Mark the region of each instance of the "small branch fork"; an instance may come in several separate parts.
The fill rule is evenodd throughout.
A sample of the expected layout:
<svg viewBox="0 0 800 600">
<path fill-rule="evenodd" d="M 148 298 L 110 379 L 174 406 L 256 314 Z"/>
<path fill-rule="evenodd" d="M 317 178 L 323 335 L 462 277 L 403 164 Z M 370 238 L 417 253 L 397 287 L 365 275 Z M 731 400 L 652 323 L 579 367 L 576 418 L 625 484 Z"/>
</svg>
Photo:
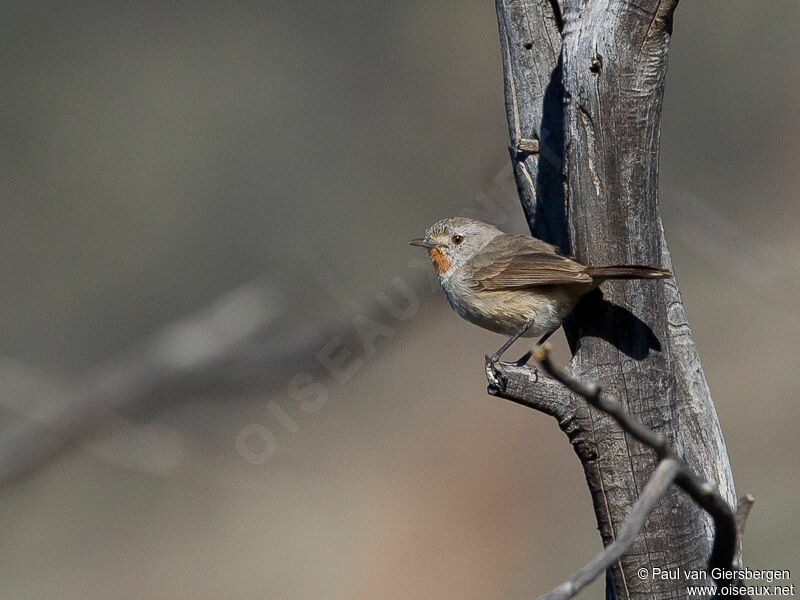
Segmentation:
<svg viewBox="0 0 800 600">
<path fill-rule="evenodd" d="M 550 344 L 534 347 L 533 356 L 547 375 L 593 407 L 611 416 L 628 435 L 654 450 L 659 461 L 646 486 L 632 508 L 614 541 L 583 568 L 557 587 L 536 600 L 565 600 L 575 597 L 582 589 L 615 563 L 628 549 L 643 527 L 648 516 L 674 482 L 713 518 L 715 529 L 714 543 L 708 563 L 709 573 L 714 569 L 729 571 L 742 568 L 739 548 L 745 522 L 754 500 L 750 494 L 742 498 L 735 513 L 722 497 L 714 485 L 697 477 L 685 461 L 675 454 L 664 436 L 656 433 L 627 414 L 620 403 L 604 394 L 598 386 L 585 384 L 573 378 L 562 369 L 554 365 L 550 356 Z M 743 586 L 740 579 L 716 578 L 715 582 L 719 591 L 714 598 L 734 597 L 722 593 L 723 589 Z M 522 402 L 510 389 L 492 390 L 490 385 L 490 393 L 534 408 L 538 405 Z M 539 383 L 553 385 L 545 378 Z M 736 595 L 738 599 L 750 596 Z"/>
</svg>

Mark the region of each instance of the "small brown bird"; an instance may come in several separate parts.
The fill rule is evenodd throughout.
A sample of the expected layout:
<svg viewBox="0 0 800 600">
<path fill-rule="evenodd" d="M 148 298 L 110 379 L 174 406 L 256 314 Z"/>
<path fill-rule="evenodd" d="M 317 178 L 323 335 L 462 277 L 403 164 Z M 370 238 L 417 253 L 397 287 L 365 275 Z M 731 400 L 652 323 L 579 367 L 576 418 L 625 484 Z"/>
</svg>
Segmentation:
<svg viewBox="0 0 800 600">
<path fill-rule="evenodd" d="M 542 343 L 555 332 L 583 295 L 610 279 L 663 279 L 673 277 L 669 271 L 648 266 L 630 265 L 591 267 L 560 254 L 557 247 L 531 237 L 506 234 L 494 226 L 469 218 L 455 217 L 439 221 L 427 230 L 425 238 L 412 240 L 409 244 L 427 248 L 445 295 L 454 310 L 465 319 L 488 330 L 510 336 L 509 340 L 491 357 L 487 356 L 486 371 L 490 382 L 499 386 L 494 366 L 509 346 L 520 337 L 542 336 L 538 343 Z M 517 362 L 524 365 L 529 353 Z"/>
</svg>

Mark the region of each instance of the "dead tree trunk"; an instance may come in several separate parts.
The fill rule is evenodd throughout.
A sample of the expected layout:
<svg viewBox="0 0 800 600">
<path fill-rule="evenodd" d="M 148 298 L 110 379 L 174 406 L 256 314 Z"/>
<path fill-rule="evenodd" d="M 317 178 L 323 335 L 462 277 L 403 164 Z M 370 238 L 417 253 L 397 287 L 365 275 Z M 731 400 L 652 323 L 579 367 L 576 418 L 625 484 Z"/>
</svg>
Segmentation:
<svg viewBox="0 0 800 600">
<path fill-rule="evenodd" d="M 505 78 L 506 106 L 510 132 L 512 162 L 522 204 L 533 234 L 556 244 L 589 265 L 644 264 L 672 269 L 657 205 L 659 143 L 662 101 L 675 0 L 563 0 L 563 12 L 558 0 L 496 0 Z M 718 486 L 723 498 L 732 506 L 736 505 L 733 481 L 721 430 L 683 309 L 677 283 L 635 281 L 605 283 L 602 293 L 588 298 L 578 308 L 565 329 L 574 355 L 567 370 L 577 378 L 592 381 L 613 392 L 629 414 L 664 436 L 695 473 Z M 656 464 L 654 453 L 630 440 L 608 416 L 592 410 L 564 389 L 549 382 L 535 382 L 528 371 L 512 369 L 504 395 L 555 416 L 572 443 L 584 469 L 603 542 L 611 544 Z M 615 598 L 684 598 L 689 580 L 663 581 L 637 575 L 642 568 L 705 569 L 714 533 L 707 515 L 674 486 L 652 513 L 643 532 L 613 569 L 608 581 Z"/>
</svg>

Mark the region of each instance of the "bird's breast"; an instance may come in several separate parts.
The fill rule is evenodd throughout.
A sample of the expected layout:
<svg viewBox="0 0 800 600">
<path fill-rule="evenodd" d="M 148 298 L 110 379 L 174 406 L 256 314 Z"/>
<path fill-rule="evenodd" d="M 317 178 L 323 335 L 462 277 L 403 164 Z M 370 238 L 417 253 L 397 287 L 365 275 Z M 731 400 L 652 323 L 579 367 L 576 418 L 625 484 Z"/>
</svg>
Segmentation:
<svg viewBox="0 0 800 600">
<path fill-rule="evenodd" d="M 525 337 L 538 337 L 558 327 L 563 319 L 573 307 L 576 300 L 569 291 L 557 286 L 547 286 L 510 290 L 481 290 L 470 287 L 469 282 L 455 276 L 441 282 L 446 296 L 453 309 L 463 318 L 483 328 L 506 335 L 511 335 L 533 318 L 535 324 L 526 332 Z"/>
</svg>

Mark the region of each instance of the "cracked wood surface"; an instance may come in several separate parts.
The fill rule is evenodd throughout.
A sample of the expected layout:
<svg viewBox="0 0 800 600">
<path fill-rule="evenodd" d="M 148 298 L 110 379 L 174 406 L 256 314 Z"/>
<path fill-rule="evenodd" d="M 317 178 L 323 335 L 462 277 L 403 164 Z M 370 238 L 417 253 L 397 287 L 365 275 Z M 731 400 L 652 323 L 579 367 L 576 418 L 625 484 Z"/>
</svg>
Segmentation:
<svg viewBox="0 0 800 600">
<path fill-rule="evenodd" d="M 563 0 L 563 15 L 557 0 L 496 0 L 506 88 L 505 94 L 513 167 L 521 201 L 533 235 L 556 244 L 587 264 L 645 264 L 672 269 L 657 203 L 658 158 L 662 102 L 672 15 L 677 1 Z M 675 282 L 626 281 L 603 284 L 603 298 L 594 297 L 581 305 L 564 328 L 574 354 L 568 369 L 576 376 L 614 391 L 629 413 L 663 435 L 698 475 L 718 485 L 723 498 L 735 507 L 733 480 L 721 431 Z M 654 453 L 627 438 L 608 416 L 592 410 L 544 378 L 535 384 L 528 369 L 508 368 L 508 387 L 503 395 L 556 417 L 582 462 L 604 544 L 610 544 L 655 467 Z M 653 513 L 632 548 L 612 571 L 612 582 L 617 598 L 683 598 L 687 582 L 640 580 L 635 573 L 641 567 L 703 569 L 710 552 L 713 531 L 708 517 L 686 496 L 674 487 Z M 538 140 L 538 152 L 530 150 L 526 140 Z"/>
</svg>

